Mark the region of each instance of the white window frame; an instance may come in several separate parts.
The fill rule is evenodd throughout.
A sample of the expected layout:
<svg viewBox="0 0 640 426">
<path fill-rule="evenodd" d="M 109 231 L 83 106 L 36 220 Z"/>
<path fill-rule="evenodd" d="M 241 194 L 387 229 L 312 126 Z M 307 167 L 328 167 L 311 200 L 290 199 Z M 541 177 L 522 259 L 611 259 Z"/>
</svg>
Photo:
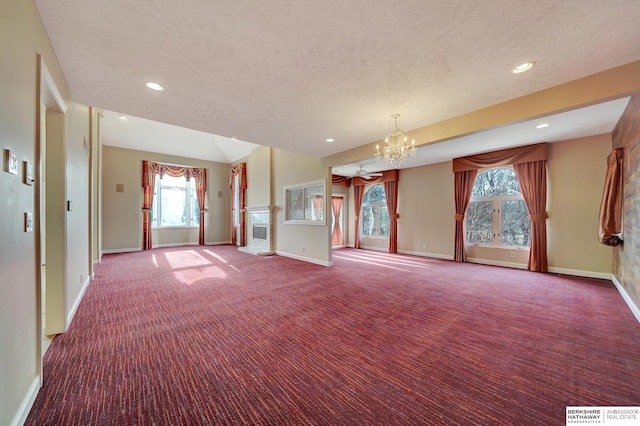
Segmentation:
<svg viewBox="0 0 640 426">
<path fill-rule="evenodd" d="M 197 201 L 197 195 L 195 185 L 195 179 L 191 178 L 186 184 L 185 188 L 186 218 L 186 223 L 183 225 L 173 225 L 161 226 L 159 219 L 162 213 L 162 205 L 160 193 L 163 189 L 168 190 L 175 189 L 176 188 L 166 185 L 163 188 L 162 183 L 164 179 L 160 179 L 160 175 L 155 175 L 154 195 L 152 209 L 153 210 L 152 219 L 152 229 L 172 229 L 195 228 L 199 228 L 199 223 L 192 224 L 197 215 L 194 215 L 191 208 L 194 196 Z M 181 178 L 186 179 L 183 175 Z"/>
<path fill-rule="evenodd" d="M 502 218 L 501 213 L 503 201 L 513 200 L 524 201 L 524 197 L 520 194 L 490 196 L 476 197 L 472 196 L 469 201 L 469 205 L 474 202 L 492 202 L 493 206 L 493 214 L 492 218 L 493 230 L 493 234 L 492 243 L 478 243 L 466 241 L 467 229 L 467 220 L 468 216 L 465 213 L 464 227 L 465 245 L 476 247 L 499 248 L 512 250 L 516 249 L 521 250 L 529 250 L 530 246 L 530 241 L 528 246 L 502 244 Z M 500 166 L 496 167 L 484 169 L 478 171 L 478 176 L 482 173 L 492 169 L 505 168 L 509 168 L 513 169 L 512 166 Z"/>
</svg>

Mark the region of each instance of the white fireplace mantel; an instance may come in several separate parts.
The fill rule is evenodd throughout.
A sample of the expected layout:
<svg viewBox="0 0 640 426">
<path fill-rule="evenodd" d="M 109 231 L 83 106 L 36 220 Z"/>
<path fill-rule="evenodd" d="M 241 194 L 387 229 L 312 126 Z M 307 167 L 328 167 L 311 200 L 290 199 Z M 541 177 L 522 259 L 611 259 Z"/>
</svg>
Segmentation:
<svg viewBox="0 0 640 426">
<path fill-rule="evenodd" d="M 270 255 L 274 254 L 272 240 L 272 224 L 273 206 L 265 205 L 263 206 L 252 206 L 245 209 L 246 213 L 247 239 L 247 245 L 243 247 L 239 247 L 240 251 L 256 255 Z"/>
</svg>

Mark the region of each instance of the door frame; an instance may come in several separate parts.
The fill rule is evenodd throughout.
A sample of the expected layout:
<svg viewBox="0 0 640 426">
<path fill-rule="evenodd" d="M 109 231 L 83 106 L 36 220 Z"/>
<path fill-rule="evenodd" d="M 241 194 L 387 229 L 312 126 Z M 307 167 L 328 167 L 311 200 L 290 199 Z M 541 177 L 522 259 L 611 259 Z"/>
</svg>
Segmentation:
<svg viewBox="0 0 640 426">
<path fill-rule="evenodd" d="M 66 121 L 64 115 L 67 111 L 67 107 L 42 56 L 37 54 L 37 74 L 36 89 L 37 93 L 36 120 L 35 165 L 34 170 L 35 180 L 34 203 L 34 224 L 36 251 L 36 276 L 37 310 L 39 314 L 36 322 L 37 330 L 37 346 L 38 358 L 36 362 L 41 386 L 43 382 L 43 366 L 42 359 L 47 348 L 42 344 L 42 334 L 46 324 L 43 323 L 44 305 L 48 305 L 49 297 L 61 297 L 46 290 L 46 280 L 44 276 L 46 269 L 46 238 L 47 228 L 43 222 L 46 218 L 46 183 L 44 183 L 43 169 L 46 168 L 48 130 L 47 121 L 48 112 L 63 114 L 60 118 L 62 124 Z M 64 125 L 55 127 L 56 137 L 64 140 L 65 136 Z"/>
</svg>

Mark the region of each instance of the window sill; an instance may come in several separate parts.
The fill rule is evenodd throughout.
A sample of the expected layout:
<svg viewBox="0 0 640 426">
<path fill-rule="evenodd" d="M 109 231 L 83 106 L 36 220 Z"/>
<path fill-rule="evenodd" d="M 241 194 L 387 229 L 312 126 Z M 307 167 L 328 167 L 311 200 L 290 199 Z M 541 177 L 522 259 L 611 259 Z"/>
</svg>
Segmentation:
<svg viewBox="0 0 640 426">
<path fill-rule="evenodd" d="M 504 245 L 500 246 L 485 244 L 473 244 L 465 243 L 465 247 L 472 247 L 483 248 L 498 249 L 512 251 L 516 250 L 523 251 L 529 251 L 530 247 L 529 246 L 525 247 L 519 246 L 508 246 Z"/>
<path fill-rule="evenodd" d="M 285 220 L 284 223 L 286 225 L 309 225 L 324 226 L 326 225 L 326 221 L 322 220 L 297 220 L 294 219 L 290 220 Z"/>
<path fill-rule="evenodd" d="M 159 230 L 178 229 L 199 229 L 199 225 L 194 225 L 196 226 L 172 226 L 156 227 L 152 227 L 152 230 Z"/>
</svg>

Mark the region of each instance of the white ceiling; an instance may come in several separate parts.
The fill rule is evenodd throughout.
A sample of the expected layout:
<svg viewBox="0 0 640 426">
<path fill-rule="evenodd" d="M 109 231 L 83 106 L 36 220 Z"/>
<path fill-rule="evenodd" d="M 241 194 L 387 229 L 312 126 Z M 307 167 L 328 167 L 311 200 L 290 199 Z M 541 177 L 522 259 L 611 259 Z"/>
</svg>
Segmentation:
<svg viewBox="0 0 640 426">
<path fill-rule="evenodd" d="M 258 145 L 199 131 L 131 116 L 120 114 L 103 109 L 103 117 L 101 124 L 102 144 L 111 146 L 172 155 L 193 158 L 195 153 L 197 158 L 218 162 L 231 163 L 248 155 Z"/>
<path fill-rule="evenodd" d="M 399 127 L 411 130 L 640 59 L 640 0 L 489 0 L 482 2 L 467 0 L 350 0 L 297 1 L 283 0 L 197 0 L 111 1 L 35 0 L 48 34 L 76 102 L 119 113 L 319 157 L 327 156 L 380 139 L 392 126 L 391 114 L 400 113 Z M 191 151 L 222 151 L 221 162 L 232 157 L 227 139 Z M 515 75 L 509 72 L 514 66 L 531 59 L 537 64 L 530 72 Z M 144 85 L 149 80 L 164 85 L 164 92 L 153 92 Z M 110 144 L 127 137 L 114 131 Z M 323 142 L 328 136 L 336 140 L 332 143 Z M 190 142 L 172 144 L 193 147 Z M 106 121 L 102 131 L 110 133 Z"/>
</svg>

